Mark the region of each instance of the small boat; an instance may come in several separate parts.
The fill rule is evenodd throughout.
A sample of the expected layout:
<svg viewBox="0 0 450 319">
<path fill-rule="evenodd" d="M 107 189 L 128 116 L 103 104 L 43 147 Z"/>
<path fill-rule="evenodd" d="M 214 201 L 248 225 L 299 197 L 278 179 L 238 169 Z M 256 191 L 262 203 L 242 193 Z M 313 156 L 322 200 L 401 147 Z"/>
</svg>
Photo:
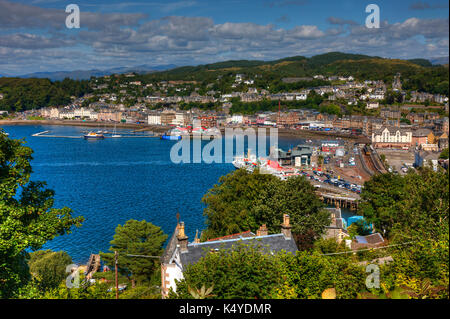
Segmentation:
<svg viewBox="0 0 450 319">
<path fill-rule="evenodd" d="M 116 130 L 116 126 L 114 126 L 114 130 L 112 136 L 110 137 L 115 138 L 119 138 L 123 136 L 118 134 L 117 134 Z"/>
<path fill-rule="evenodd" d="M 84 139 L 103 139 L 105 138 L 104 135 L 97 132 L 98 133 L 92 132 L 87 133 L 89 134 L 84 135 Z"/>
</svg>

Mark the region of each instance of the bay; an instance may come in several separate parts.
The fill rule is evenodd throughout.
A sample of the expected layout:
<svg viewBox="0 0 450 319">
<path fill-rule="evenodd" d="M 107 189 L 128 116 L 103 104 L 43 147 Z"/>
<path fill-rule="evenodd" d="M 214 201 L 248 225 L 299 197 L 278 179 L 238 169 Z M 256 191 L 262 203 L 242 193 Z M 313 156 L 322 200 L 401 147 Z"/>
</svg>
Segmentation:
<svg viewBox="0 0 450 319">
<path fill-rule="evenodd" d="M 81 138 L 56 138 L 31 136 L 39 132 L 48 131 L 51 135 L 81 137 L 88 127 L 67 126 L 18 125 L 20 126 L 2 126 L 11 138 L 26 140 L 26 145 L 33 149 L 32 172 L 31 181 L 46 181 L 49 188 L 55 190 L 55 202 L 54 207 L 59 208 L 66 206 L 71 208 L 76 216 L 81 215 L 86 217 L 82 227 L 72 229 L 72 233 L 57 237 L 46 244 L 42 249 L 63 250 L 71 255 L 75 263 L 86 263 L 91 253 L 108 250 L 117 226 L 131 219 L 148 221 L 162 228 L 170 237 L 176 225 L 176 213 L 180 212 L 180 220 L 185 222 L 187 234 L 192 241 L 197 230 L 201 232 L 205 227 L 204 206 L 201 201 L 204 194 L 218 182 L 220 177 L 234 171 L 233 164 L 221 163 L 174 164 L 170 158 L 170 150 L 178 142 L 162 140 L 158 138 L 110 138 L 102 140 L 85 140 Z M 295 137 L 279 137 L 278 141 L 279 147 L 286 149 L 306 141 Z M 117 134 L 130 135 L 131 130 L 118 130 Z M 352 214 L 344 212 L 345 218 Z M 203 141 L 203 146 L 209 142 Z"/>
</svg>

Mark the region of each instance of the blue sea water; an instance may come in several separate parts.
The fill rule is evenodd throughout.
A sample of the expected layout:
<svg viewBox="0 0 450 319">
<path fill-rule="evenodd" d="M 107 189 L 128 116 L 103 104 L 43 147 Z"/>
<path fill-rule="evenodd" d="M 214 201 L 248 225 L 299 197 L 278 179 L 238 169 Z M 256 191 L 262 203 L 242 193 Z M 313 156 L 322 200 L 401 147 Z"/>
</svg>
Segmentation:
<svg viewBox="0 0 450 319">
<path fill-rule="evenodd" d="M 4 126 L 3 129 L 10 134 L 10 138 L 25 138 L 27 146 L 34 150 L 32 164 L 33 170 L 32 181 L 46 181 L 49 188 L 55 191 L 55 207 L 60 208 L 66 206 L 71 208 L 76 216 L 81 215 L 86 217 L 82 227 L 74 228 L 71 234 L 57 237 L 46 244 L 42 249 L 63 250 L 68 252 L 76 263 L 86 262 L 91 253 L 108 250 L 117 225 L 123 225 L 128 219 L 145 220 L 161 227 L 166 234 L 171 235 L 176 225 L 176 213 L 180 212 L 180 220 L 185 221 L 187 234 L 192 241 L 197 230 L 201 231 L 206 227 L 201 200 L 204 194 L 217 183 L 220 177 L 233 171 L 234 167 L 230 163 L 215 164 L 173 164 L 170 158 L 170 149 L 178 142 L 162 140 L 158 138 L 125 138 L 98 140 L 90 140 L 66 138 L 34 137 L 33 134 L 48 130 L 49 134 L 63 136 L 81 136 L 87 127 L 55 126 Z M 300 139 L 291 137 L 285 138 L 279 137 L 279 147 L 289 148 L 305 141 Z M 131 131 L 117 129 L 119 134 L 126 134 Z"/>
</svg>

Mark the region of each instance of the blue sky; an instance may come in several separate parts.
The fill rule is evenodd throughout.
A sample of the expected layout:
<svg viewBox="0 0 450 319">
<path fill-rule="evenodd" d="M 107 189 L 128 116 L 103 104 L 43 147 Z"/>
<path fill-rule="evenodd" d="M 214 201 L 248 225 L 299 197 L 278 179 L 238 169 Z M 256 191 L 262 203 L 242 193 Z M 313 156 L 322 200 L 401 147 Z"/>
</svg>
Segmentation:
<svg viewBox="0 0 450 319">
<path fill-rule="evenodd" d="M 184 65 L 208 63 L 230 59 L 260 59 L 267 60 L 297 55 L 309 56 L 334 51 L 375 55 L 392 58 L 428 58 L 448 56 L 448 1 L 384 0 L 363 1 L 359 0 L 333 1 L 309 0 L 255 0 L 249 1 L 227 0 L 165 0 L 154 1 L 134 0 L 128 1 L 106 0 L 36 0 L 20 1 L 0 0 L 0 74 L 14 75 L 42 71 L 101 69 L 120 66 L 175 64 Z M 81 11 L 81 29 L 69 29 L 65 27 L 65 6 L 71 3 L 77 4 Z M 372 2 L 380 7 L 381 29 L 367 29 L 364 24 L 367 14 L 364 8 Z"/>
</svg>

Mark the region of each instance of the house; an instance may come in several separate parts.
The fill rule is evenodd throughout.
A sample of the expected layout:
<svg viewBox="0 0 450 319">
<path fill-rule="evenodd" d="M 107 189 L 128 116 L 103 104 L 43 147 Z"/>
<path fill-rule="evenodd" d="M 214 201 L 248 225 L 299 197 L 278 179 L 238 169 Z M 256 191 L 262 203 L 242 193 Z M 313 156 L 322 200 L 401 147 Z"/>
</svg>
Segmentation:
<svg viewBox="0 0 450 319">
<path fill-rule="evenodd" d="M 365 236 L 355 236 L 351 243 L 351 249 L 354 250 L 362 249 L 367 248 L 374 248 L 379 247 L 385 245 L 385 241 L 380 233 L 376 233 Z"/>
<path fill-rule="evenodd" d="M 183 272 L 187 266 L 197 263 L 200 259 L 208 254 L 223 250 L 232 250 L 240 244 L 250 245 L 260 250 L 261 252 L 269 254 L 282 251 L 295 254 L 298 249 L 292 235 L 289 216 L 285 214 L 281 226 L 281 232 L 277 234 L 273 234 L 269 235 L 266 225 L 262 225 L 258 230 L 256 235 L 249 231 L 202 242 L 196 236 L 193 242 L 189 243 L 185 230 L 185 226 L 182 221 L 178 224 L 160 260 L 161 264 L 161 291 L 163 299 L 167 297 L 171 289 L 176 292 L 176 284 L 175 280 L 179 280 L 183 279 Z"/>
<path fill-rule="evenodd" d="M 330 212 L 331 218 L 331 223 L 330 225 L 325 227 L 326 230 L 324 235 L 323 236 L 324 239 L 329 239 L 334 238 L 337 242 L 341 243 L 345 238 L 349 236 L 349 235 L 346 229 L 346 223 L 344 218 L 342 218 L 341 210 L 338 206 L 337 208 L 325 208 Z"/>
</svg>

